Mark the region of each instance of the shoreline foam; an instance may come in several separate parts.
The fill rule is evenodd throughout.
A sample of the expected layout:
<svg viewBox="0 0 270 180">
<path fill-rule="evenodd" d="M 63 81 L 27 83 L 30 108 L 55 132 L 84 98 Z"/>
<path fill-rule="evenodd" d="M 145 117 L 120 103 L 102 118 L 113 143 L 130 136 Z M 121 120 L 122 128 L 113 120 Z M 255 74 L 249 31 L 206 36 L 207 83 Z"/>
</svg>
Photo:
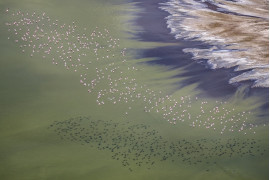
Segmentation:
<svg viewBox="0 0 270 180">
<path fill-rule="evenodd" d="M 167 26 L 176 39 L 184 39 L 193 41 L 195 40 L 204 42 L 212 46 L 211 48 L 186 48 L 182 51 L 186 53 L 191 53 L 194 60 L 206 59 L 212 69 L 221 68 L 235 68 L 234 71 L 251 70 L 234 77 L 229 80 L 229 83 L 235 83 L 247 80 L 250 80 L 254 82 L 252 87 L 269 87 L 269 79 L 268 72 L 269 66 L 268 59 L 269 55 L 268 44 L 268 10 L 264 8 L 268 3 L 266 0 L 263 5 L 255 0 L 250 0 L 234 2 L 230 2 L 223 0 L 214 1 L 208 0 L 201 1 L 195 0 L 191 1 L 179 0 L 172 0 L 165 3 L 160 3 L 161 7 L 160 8 L 170 14 L 166 19 L 167 21 Z M 243 9 L 247 6 L 247 10 Z"/>
</svg>

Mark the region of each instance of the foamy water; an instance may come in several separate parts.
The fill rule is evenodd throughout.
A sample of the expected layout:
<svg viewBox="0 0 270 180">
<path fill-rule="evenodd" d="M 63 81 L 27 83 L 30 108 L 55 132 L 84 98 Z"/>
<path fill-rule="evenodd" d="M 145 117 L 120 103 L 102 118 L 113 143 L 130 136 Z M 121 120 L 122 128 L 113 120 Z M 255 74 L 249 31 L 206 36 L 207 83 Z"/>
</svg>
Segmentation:
<svg viewBox="0 0 270 180">
<path fill-rule="evenodd" d="M 234 1 L 224 0 L 170 0 L 169 2 L 161 4 L 161 8 L 170 14 L 167 18 L 167 24 L 170 29 L 172 34 L 174 34 L 176 39 L 184 38 L 185 39 L 202 41 L 212 46 L 213 47 L 205 49 L 193 48 L 188 48 L 184 49 L 184 52 L 193 54 L 193 60 L 207 59 L 212 69 L 221 68 L 228 68 L 235 67 L 235 71 L 248 70 L 241 74 L 230 79 L 230 83 L 234 83 L 247 80 L 254 80 L 253 87 L 269 87 L 269 77 L 268 73 L 269 69 L 269 49 L 269 40 L 268 6 L 269 2 L 266 0 L 238 0 Z"/>
</svg>

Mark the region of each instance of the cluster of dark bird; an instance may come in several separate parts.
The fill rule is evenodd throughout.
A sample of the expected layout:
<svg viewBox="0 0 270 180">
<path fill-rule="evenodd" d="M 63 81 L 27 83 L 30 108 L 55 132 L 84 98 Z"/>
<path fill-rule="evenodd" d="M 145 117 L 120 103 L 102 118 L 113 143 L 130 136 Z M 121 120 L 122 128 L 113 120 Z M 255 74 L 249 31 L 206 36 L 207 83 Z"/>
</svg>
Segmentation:
<svg viewBox="0 0 270 180">
<path fill-rule="evenodd" d="M 170 161 L 173 163 L 179 163 L 188 165 L 205 164 L 212 165 L 223 159 L 244 157 L 263 156 L 267 153 L 267 149 L 265 149 L 254 139 L 246 139 L 232 138 L 224 139 L 216 138 L 210 139 L 204 138 L 192 140 L 184 139 L 179 139 L 171 140 L 164 137 L 156 130 L 145 124 L 135 124 L 131 122 L 125 122 L 117 123 L 112 121 L 94 120 L 90 117 L 77 117 L 62 121 L 56 121 L 50 125 L 49 129 L 53 130 L 61 139 L 70 141 L 109 152 L 112 154 L 111 158 L 121 161 L 122 165 L 126 167 L 131 171 L 135 168 L 143 167 L 149 169 L 151 168 L 161 161 Z"/>
<path fill-rule="evenodd" d="M 96 98 L 96 103 L 101 106 L 108 103 L 118 106 L 125 107 L 123 111 L 117 113 L 127 116 L 133 108 L 141 108 L 142 112 L 159 114 L 161 118 L 174 125 L 180 122 L 186 122 L 186 124 L 192 127 L 209 129 L 220 132 L 220 134 L 238 132 L 256 134 L 254 129 L 258 126 L 253 122 L 250 112 L 238 110 L 238 107 L 233 108 L 226 106 L 226 102 L 219 102 L 209 105 L 207 101 L 188 95 L 184 95 L 180 97 L 176 97 L 160 91 L 151 89 L 144 83 L 137 80 L 138 68 L 130 61 L 126 61 L 126 48 L 121 48 L 120 43 L 120 39 L 114 38 L 111 32 L 107 29 L 103 29 L 96 27 L 90 31 L 86 28 L 78 28 L 75 22 L 68 24 L 62 23 L 58 20 L 53 20 L 44 13 L 39 14 L 35 12 L 30 13 L 19 11 L 11 11 L 7 9 L 7 14 L 10 21 L 6 23 L 8 30 L 12 35 L 8 38 L 18 44 L 23 53 L 28 53 L 31 57 L 37 55 L 45 59 L 49 59 L 55 65 L 60 65 L 65 68 L 74 72 L 79 75 L 81 85 L 85 87 L 88 92 Z M 135 103 L 140 104 L 140 107 L 134 107 Z"/>
</svg>

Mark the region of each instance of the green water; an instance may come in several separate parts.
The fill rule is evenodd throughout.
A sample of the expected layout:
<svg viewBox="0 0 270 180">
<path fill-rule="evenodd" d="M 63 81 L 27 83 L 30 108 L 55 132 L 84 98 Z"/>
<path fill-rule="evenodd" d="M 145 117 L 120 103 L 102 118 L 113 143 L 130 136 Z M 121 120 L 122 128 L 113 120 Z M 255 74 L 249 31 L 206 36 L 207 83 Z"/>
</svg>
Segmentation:
<svg viewBox="0 0 270 180">
<path fill-rule="evenodd" d="M 14 0 L 9 2 L 1 0 L 0 5 L 1 17 L 0 34 L 1 41 L 0 76 L 1 85 L 0 94 L 0 157 L 1 161 L 0 170 L 0 179 L 93 179 L 208 179 L 268 179 L 268 126 L 259 125 L 255 129 L 244 131 L 248 134 L 233 132 L 220 135 L 220 130 L 224 125 L 216 125 L 217 130 L 198 127 L 190 127 L 190 121 L 179 122 L 174 126 L 167 121 L 170 115 L 163 120 L 161 113 L 155 113 L 153 108 L 148 114 L 143 111 L 145 105 L 142 100 L 114 105 L 110 103 L 100 106 L 96 102 L 97 91 L 89 94 L 86 88 L 79 83 L 79 74 L 72 71 L 68 71 L 62 66 L 55 66 L 48 60 L 37 55 L 31 58 L 29 51 L 22 53 L 18 45 L 12 41 L 12 37 L 4 24 L 12 18 L 4 13 L 7 7 L 16 10 L 41 13 L 45 12 L 53 19 L 69 24 L 75 21 L 79 32 L 83 32 L 85 28 L 92 30 L 97 26 L 101 29 L 107 28 L 114 37 L 120 39 L 121 45 L 116 51 L 121 51 L 122 48 L 148 48 L 167 45 L 166 44 L 144 43 L 132 40 L 129 32 L 140 31 L 130 21 L 138 10 L 130 3 L 120 0 L 111 2 L 94 0 L 64 1 L 42 1 L 28 0 L 20 1 Z M 140 126 L 148 126 L 146 130 L 139 128 L 134 132 L 136 138 L 143 136 L 145 132 L 154 130 L 158 132 L 143 140 L 135 140 L 133 141 L 146 144 L 141 147 L 148 151 L 149 145 L 154 142 L 156 136 L 162 137 L 162 141 L 165 146 L 162 152 L 165 154 L 171 151 L 167 144 L 175 143 L 184 139 L 193 144 L 198 140 L 206 139 L 205 145 L 214 148 L 216 146 L 209 142 L 217 140 L 223 146 L 231 139 L 237 139 L 237 143 L 241 143 L 255 141 L 254 150 L 250 149 L 254 156 L 246 155 L 242 156 L 235 154 L 230 158 L 228 154 L 220 158 L 215 155 L 204 161 L 208 161 L 211 163 L 190 164 L 173 156 L 174 162 L 170 160 L 160 161 L 160 156 L 150 158 L 156 163 L 152 166 L 147 165 L 137 166 L 133 157 L 127 161 L 132 165 L 128 167 L 122 165 L 121 161 L 123 157 L 118 160 L 111 157 L 115 154 L 108 149 L 101 150 L 96 142 L 81 143 L 84 138 L 76 136 L 76 140 L 71 138 L 61 138 L 65 133 L 59 133 L 59 131 L 49 127 L 56 122 L 65 122 L 71 118 L 75 118 L 80 116 L 87 117 L 91 116 L 90 120 L 79 126 L 83 128 L 98 120 L 109 123 L 108 127 L 113 128 L 113 123 L 120 123 L 117 132 L 124 137 L 129 134 L 120 128 L 128 130 L 131 125 Z M 235 109 L 230 116 L 249 111 L 252 113 L 244 116 L 252 123 L 259 121 L 268 121 L 256 116 L 261 113 L 258 107 L 263 103 L 259 97 L 244 98 L 241 87 L 236 94 L 230 97 L 216 99 L 199 96 L 200 91 L 196 88 L 196 84 L 177 90 L 174 84 L 182 80 L 169 78 L 182 69 L 168 71 L 168 67 L 154 66 L 149 67 L 145 64 L 137 64 L 137 62 L 144 62 L 151 59 L 143 59 L 135 60 L 132 54 L 126 54 L 127 64 L 120 65 L 123 75 L 135 78 L 139 85 L 147 84 L 138 91 L 143 93 L 148 88 L 157 92 L 162 91 L 162 94 L 170 94 L 173 98 L 178 99 L 182 96 L 188 96 L 192 99 L 191 104 L 192 117 L 200 114 L 201 102 L 205 101 L 209 102 L 204 106 L 207 118 L 209 110 L 216 106 L 230 110 Z M 83 71 L 93 76 L 96 67 L 100 68 L 108 64 L 99 62 L 91 64 L 89 71 Z M 111 132 L 108 136 L 100 135 L 109 139 L 105 144 L 111 142 L 113 138 L 117 138 L 116 133 Z M 123 152 L 134 147 L 127 145 L 117 151 Z M 103 132 L 105 127 L 101 125 L 97 127 L 97 132 Z M 127 71 L 127 67 L 136 67 L 138 71 Z M 106 88 L 106 84 L 100 83 L 96 89 Z M 75 133 L 81 131 L 70 128 L 67 133 Z M 170 107 L 172 103 L 168 100 L 164 102 L 164 106 Z M 132 150 L 129 157 L 135 156 L 136 151 Z M 197 159 L 199 155 L 195 153 L 191 160 Z M 132 104 L 132 109 L 127 111 L 129 104 Z M 247 150 L 252 146 L 249 145 L 242 149 Z M 114 76 L 117 77 L 121 74 L 117 71 Z M 119 86 L 120 90 L 124 91 L 125 87 Z M 88 58 L 93 59 L 94 55 L 90 54 Z M 113 61 L 117 64 L 118 55 Z M 228 103 L 218 104 L 216 101 Z M 195 100 L 196 95 L 200 98 Z M 147 93 L 145 96 L 150 97 Z M 120 144 L 124 143 L 120 140 Z"/>
</svg>

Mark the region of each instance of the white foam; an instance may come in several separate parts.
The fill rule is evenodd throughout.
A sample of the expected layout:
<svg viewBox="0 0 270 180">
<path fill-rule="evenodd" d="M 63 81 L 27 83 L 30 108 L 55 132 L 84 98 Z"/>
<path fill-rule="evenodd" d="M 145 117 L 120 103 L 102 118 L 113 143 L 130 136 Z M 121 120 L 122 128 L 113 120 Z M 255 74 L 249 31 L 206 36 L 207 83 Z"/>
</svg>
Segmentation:
<svg viewBox="0 0 270 180">
<path fill-rule="evenodd" d="M 268 68 L 269 70 L 268 56 L 269 52 L 268 47 L 268 8 L 264 8 L 268 1 L 259 2 L 256 0 L 243 0 L 235 2 L 229 2 L 225 0 L 215 0 L 217 1 L 205 0 L 198 1 L 192 0 L 171 0 L 166 3 L 162 3 L 160 8 L 170 13 L 170 14 L 167 18 L 167 26 L 177 39 L 199 40 L 213 46 L 208 49 L 188 48 L 184 49 L 184 52 L 193 54 L 193 60 L 207 59 L 210 67 L 214 69 L 219 68 L 228 68 L 235 67 L 235 71 L 247 70 L 251 70 L 231 79 L 229 83 L 233 83 L 248 80 L 253 80 L 254 82 L 253 87 L 269 87 L 269 83 Z M 218 12 L 213 9 L 208 9 L 204 2 L 208 2 L 227 13 Z"/>
</svg>

